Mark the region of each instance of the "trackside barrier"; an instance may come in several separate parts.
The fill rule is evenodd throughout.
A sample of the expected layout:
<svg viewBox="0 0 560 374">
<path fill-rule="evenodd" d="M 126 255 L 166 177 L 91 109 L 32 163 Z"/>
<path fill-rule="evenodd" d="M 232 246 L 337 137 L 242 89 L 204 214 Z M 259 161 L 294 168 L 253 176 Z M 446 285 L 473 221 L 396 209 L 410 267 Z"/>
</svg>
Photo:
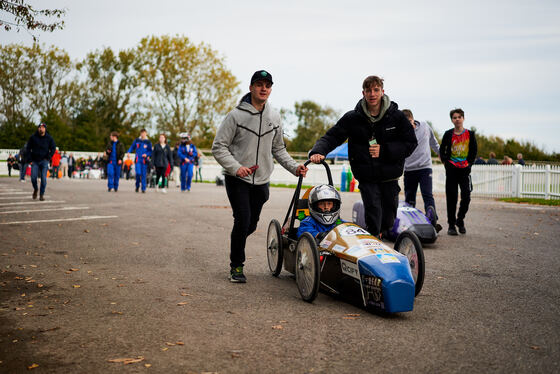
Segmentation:
<svg viewBox="0 0 560 374">
<path fill-rule="evenodd" d="M 560 199 L 560 165 L 531 165 L 527 166 L 515 165 L 472 165 L 471 175 L 473 187 L 472 196 L 477 197 L 497 198 L 504 197 L 522 197 L 552 199 Z M 215 181 L 217 177 L 222 175 L 222 168 L 211 156 L 205 155 L 202 166 L 202 176 L 204 181 Z M 296 184 L 297 178 L 276 163 L 271 178 L 271 183 L 291 185 Z M 309 165 L 310 171 L 302 183 L 306 185 L 318 185 L 326 181 L 322 165 Z M 445 171 L 442 164 L 433 165 L 433 192 L 445 194 Z M 348 163 L 330 165 L 334 184 L 339 188 L 341 180 L 341 172 L 344 165 L 348 169 Z M 4 161 L 10 153 L 14 154 L 19 150 L 0 149 L 0 175 L 7 175 L 7 166 Z M 100 153 L 93 152 L 74 152 L 74 158 L 94 156 Z M 398 181 L 403 190 L 403 177 Z"/>
</svg>

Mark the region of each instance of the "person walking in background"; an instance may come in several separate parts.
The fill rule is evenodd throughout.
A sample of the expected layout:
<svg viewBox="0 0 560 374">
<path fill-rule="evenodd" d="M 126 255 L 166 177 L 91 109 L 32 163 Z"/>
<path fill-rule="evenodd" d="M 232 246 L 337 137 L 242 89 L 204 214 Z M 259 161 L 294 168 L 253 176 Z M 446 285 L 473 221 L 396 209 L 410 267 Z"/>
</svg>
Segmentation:
<svg viewBox="0 0 560 374">
<path fill-rule="evenodd" d="M 67 176 L 68 172 L 68 156 L 65 151 L 64 153 L 63 151 L 60 161 L 60 170 L 62 177 L 63 178 L 65 178 Z"/>
<path fill-rule="evenodd" d="M 412 112 L 404 108 L 403 112 L 411 124 L 414 130 L 418 144 L 412 154 L 405 159 L 404 172 L 404 178 L 405 200 L 410 206 L 415 207 L 417 191 L 419 185 L 424 204 L 425 213 L 430 221 L 437 229 L 441 230 L 441 226 L 437 224 L 437 216 L 435 202 L 432 190 L 432 169 L 431 148 L 439 157 L 439 144 L 431 128 L 426 122 L 415 121 Z"/>
<path fill-rule="evenodd" d="M 10 177 L 11 177 L 11 173 L 12 169 L 16 163 L 16 160 L 14 156 L 10 153 L 7 159 L 8 175 Z"/>
<path fill-rule="evenodd" d="M 517 163 L 522 166 L 525 166 L 525 160 L 524 162 L 523 155 L 520 153 L 518 153 L 517 156 Z"/>
<path fill-rule="evenodd" d="M 287 152 L 284 141 L 280 114 L 269 106 L 267 102 L 273 83 L 271 75 L 263 69 L 254 73 L 250 81 L 249 92 L 241 100 L 238 106 L 228 113 L 217 131 L 212 147 L 212 152 L 216 160 L 225 170 L 225 185 L 227 194 L 233 213 L 234 221 L 231 233 L 229 280 L 235 283 L 246 283 L 246 278 L 243 270 L 245 259 L 245 246 L 247 237 L 256 230 L 262 208 L 269 197 L 269 181 L 274 168 L 273 157 L 287 170 L 296 176 L 306 176 L 307 168 L 303 165 L 298 165 Z"/>
<path fill-rule="evenodd" d="M 180 177 L 181 181 L 181 192 L 190 191 L 191 187 L 192 179 L 193 175 L 194 161 L 198 155 L 196 147 L 192 143 L 190 135 L 187 133 L 181 133 L 181 143 L 178 149 L 178 155 L 180 159 L 181 163 L 181 173 Z"/>
<path fill-rule="evenodd" d="M 73 155 L 73 153 L 70 153 L 68 157 L 68 178 L 72 178 L 73 176 L 73 174 L 76 168 L 76 161 Z"/>
<path fill-rule="evenodd" d="M 489 159 L 487 161 L 487 165 L 498 165 L 499 163 L 496 158 L 496 154 L 494 152 L 490 152 L 489 155 Z"/>
<path fill-rule="evenodd" d="M 364 206 L 367 231 L 374 236 L 380 237 L 382 233 L 392 228 L 396 217 L 400 188 L 397 182 L 404 170 L 405 158 L 411 155 L 417 145 L 414 130 L 405 116 L 384 92 L 383 79 L 377 76 L 368 76 L 362 83 L 362 97 L 353 110 L 348 112 L 322 137 L 317 141 L 310 152 L 310 160 L 315 163 L 321 162 L 327 154 L 348 139 L 348 148 L 351 168 L 354 176 L 359 182 L 359 187 Z"/>
<path fill-rule="evenodd" d="M 52 171 L 51 178 L 56 179 L 58 179 L 59 169 L 61 157 L 58 147 L 57 147 L 53 156 L 52 157 L 51 161 L 52 165 Z"/>
<path fill-rule="evenodd" d="M 127 154 L 126 158 L 124 161 L 124 172 L 126 176 L 126 180 L 129 180 L 130 176 L 131 169 L 133 162 L 130 158 L 130 155 Z"/>
<path fill-rule="evenodd" d="M 202 173 L 201 173 L 203 161 L 203 157 L 204 157 L 202 152 L 200 152 L 199 151 L 198 156 L 195 161 L 195 168 L 196 166 L 195 175 L 195 181 L 198 182 L 198 181 L 202 182 Z"/>
<path fill-rule="evenodd" d="M 152 152 L 152 146 L 151 142 L 147 138 L 147 132 L 144 128 L 140 132 L 140 137 L 136 138 L 128 150 L 127 153 L 135 152 L 135 166 L 136 180 L 135 191 L 139 192 L 140 185 L 142 189 L 142 193 L 145 193 L 146 188 L 146 184 L 147 170 Z"/>
<path fill-rule="evenodd" d="M 166 193 L 166 179 L 165 174 L 167 170 L 168 166 L 173 167 L 173 157 L 172 152 L 167 142 L 166 134 L 159 134 L 159 142 L 155 145 L 153 149 L 152 158 L 156 171 L 156 178 L 155 182 L 156 188 L 160 189 L 162 193 Z M 159 182 L 161 178 L 161 187 L 159 187 Z"/>
<path fill-rule="evenodd" d="M 113 131 L 110 135 L 110 140 L 107 144 L 104 157 L 105 157 L 106 162 L 108 186 L 108 192 L 110 192 L 114 189 L 117 193 L 119 185 L 119 179 L 121 174 L 121 170 L 125 149 L 124 145 L 118 139 L 120 133 Z"/>
<path fill-rule="evenodd" d="M 55 141 L 47 131 L 45 123 L 40 123 L 36 131 L 29 139 L 27 143 L 27 150 L 29 157 L 29 159 L 32 163 L 31 180 L 33 188 L 33 200 L 37 199 L 38 188 L 37 179 L 39 175 L 41 179 L 40 194 L 40 200 L 43 201 L 47 183 L 47 173 L 49 165 L 49 162 L 55 153 L 56 149 Z"/>
<path fill-rule="evenodd" d="M 20 149 L 18 154 L 16 158 L 19 162 L 19 168 L 20 166 L 19 174 L 19 178 L 20 182 L 25 182 L 25 177 L 27 169 L 28 163 L 28 152 L 27 143 L 25 143 L 23 147 Z"/>
<path fill-rule="evenodd" d="M 173 150 L 173 178 L 175 182 L 176 188 L 180 187 L 180 170 L 181 160 L 178 154 L 179 147 L 181 143 L 179 141 L 175 143 L 175 146 Z"/>
<path fill-rule="evenodd" d="M 448 225 L 449 223 L 448 235 L 458 235 L 456 227 L 457 226 L 461 234 L 465 234 L 466 230 L 464 220 L 469 207 L 472 184 L 470 171 L 477 154 L 477 144 L 474 132 L 464 128 L 464 111 L 459 108 L 451 110 L 450 116 L 455 128 L 446 131 L 443 137 L 440 152 L 440 156 L 445 168 L 446 174 L 446 192 Z M 461 197 L 458 214 L 456 213 L 458 196 L 458 186 L 461 190 Z"/>
</svg>

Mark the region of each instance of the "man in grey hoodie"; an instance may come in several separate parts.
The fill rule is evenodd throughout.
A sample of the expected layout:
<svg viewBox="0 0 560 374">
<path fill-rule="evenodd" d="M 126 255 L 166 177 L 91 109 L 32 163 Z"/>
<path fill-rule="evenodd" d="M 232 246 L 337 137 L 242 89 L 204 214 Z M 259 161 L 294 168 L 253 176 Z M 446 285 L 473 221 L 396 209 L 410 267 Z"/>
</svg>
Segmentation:
<svg viewBox="0 0 560 374">
<path fill-rule="evenodd" d="M 231 235 L 230 260 L 230 281 L 245 284 L 246 280 L 243 270 L 245 259 L 245 246 L 247 237 L 256 230 L 262 207 L 269 197 L 269 180 L 274 168 L 273 158 L 295 176 L 306 176 L 307 168 L 302 164 L 297 164 L 287 152 L 284 142 L 280 114 L 267 104 L 273 82 L 270 73 L 261 69 L 253 74 L 249 88 L 250 92 L 243 97 L 238 106 L 228 113 L 218 130 L 212 146 L 212 152 L 215 158 L 226 171 L 225 181 L 226 191 L 233 211 L 234 223 Z"/>
<path fill-rule="evenodd" d="M 407 109 L 402 110 L 414 129 L 418 144 L 412 154 L 405 159 L 404 176 L 405 201 L 415 208 L 416 202 L 416 196 L 419 184 L 424 204 L 425 212 L 432 223 L 436 226 L 437 222 L 437 217 L 432 190 L 432 171 L 431 148 L 439 157 L 439 144 L 431 128 L 426 122 L 416 121 L 413 116 L 412 112 Z M 442 226 L 437 226 L 440 230 Z M 430 206 L 433 210 L 431 212 Z"/>
</svg>

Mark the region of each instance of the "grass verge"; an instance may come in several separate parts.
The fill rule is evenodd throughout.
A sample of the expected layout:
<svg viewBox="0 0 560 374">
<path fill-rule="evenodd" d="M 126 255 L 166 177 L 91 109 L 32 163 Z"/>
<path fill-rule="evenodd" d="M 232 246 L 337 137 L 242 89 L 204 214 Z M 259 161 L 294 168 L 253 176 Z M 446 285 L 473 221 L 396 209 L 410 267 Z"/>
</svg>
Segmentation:
<svg viewBox="0 0 560 374">
<path fill-rule="evenodd" d="M 515 203 L 520 203 L 538 205 L 556 206 L 560 206 L 560 199 L 552 199 L 548 200 L 540 198 L 501 198 L 500 201 Z"/>
</svg>

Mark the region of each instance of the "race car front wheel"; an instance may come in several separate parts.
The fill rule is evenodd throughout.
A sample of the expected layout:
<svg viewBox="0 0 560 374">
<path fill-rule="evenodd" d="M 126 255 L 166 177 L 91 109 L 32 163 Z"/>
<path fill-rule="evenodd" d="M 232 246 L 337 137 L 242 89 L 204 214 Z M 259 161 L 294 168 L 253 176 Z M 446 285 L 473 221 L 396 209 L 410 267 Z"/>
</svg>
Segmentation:
<svg viewBox="0 0 560 374">
<path fill-rule="evenodd" d="M 302 299 L 308 302 L 312 302 L 316 297 L 319 291 L 320 275 L 320 271 L 319 254 L 317 250 L 317 246 L 315 240 L 312 235 L 308 233 L 304 233 L 297 242 L 296 251 L 296 259 L 295 270 L 296 282 Z"/>
<path fill-rule="evenodd" d="M 270 271 L 273 276 L 278 276 L 282 270 L 283 258 L 283 251 L 281 231 L 279 222 L 274 218 L 270 223 L 268 228 L 267 237 L 267 256 L 268 264 Z"/>
<path fill-rule="evenodd" d="M 415 282 L 415 295 L 419 294 L 423 285 L 425 273 L 425 261 L 422 246 L 416 234 L 408 230 L 399 234 L 395 242 L 394 249 L 408 258 L 414 282 Z"/>
</svg>

